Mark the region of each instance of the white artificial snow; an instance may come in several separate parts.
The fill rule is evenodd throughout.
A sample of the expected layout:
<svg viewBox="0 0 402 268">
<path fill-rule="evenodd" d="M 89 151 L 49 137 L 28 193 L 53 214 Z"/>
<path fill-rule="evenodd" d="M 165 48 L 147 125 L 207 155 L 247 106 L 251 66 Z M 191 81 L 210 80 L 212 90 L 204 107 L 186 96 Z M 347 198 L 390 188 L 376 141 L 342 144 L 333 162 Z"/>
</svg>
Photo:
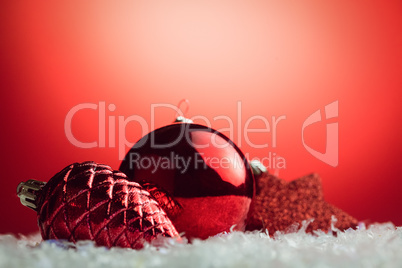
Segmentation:
<svg viewBox="0 0 402 268">
<path fill-rule="evenodd" d="M 390 267 L 402 267 L 402 228 L 388 223 L 371 225 L 368 229 L 363 225 L 356 230 L 336 231 L 336 235 L 319 232 L 313 234 L 306 234 L 303 229 L 293 233 L 278 233 L 271 237 L 263 232 L 233 232 L 226 234 L 221 234 L 203 241 L 197 239 L 190 244 L 172 239 L 161 239 L 157 241 L 163 247 L 157 247 L 148 244 L 144 249 L 138 251 L 130 249 L 97 247 L 88 241 L 82 241 L 76 244 L 48 241 L 42 242 L 39 235 L 17 238 L 12 235 L 0 235 L 0 268 L 23 267 L 33 268 L 62 267 L 74 268 L 85 267 L 104 268 L 122 267 L 254 267 Z"/>
</svg>

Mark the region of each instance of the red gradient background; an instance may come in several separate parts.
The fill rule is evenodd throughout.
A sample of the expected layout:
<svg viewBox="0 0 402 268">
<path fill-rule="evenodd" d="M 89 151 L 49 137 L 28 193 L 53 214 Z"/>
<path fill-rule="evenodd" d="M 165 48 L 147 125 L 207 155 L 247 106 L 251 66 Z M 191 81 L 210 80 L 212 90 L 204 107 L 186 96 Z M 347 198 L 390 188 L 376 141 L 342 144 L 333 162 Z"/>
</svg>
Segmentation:
<svg viewBox="0 0 402 268">
<path fill-rule="evenodd" d="M 72 107 L 84 102 L 116 104 L 116 110 L 107 112 L 106 128 L 109 129 L 109 117 L 115 117 L 115 143 L 119 134 L 118 116 L 138 115 L 151 123 L 151 104 L 162 103 L 176 104 L 185 97 L 192 102 L 188 116 L 202 115 L 211 120 L 214 129 L 227 128 L 229 124 L 223 120 L 213 120 L 214 116 L 227 115 L 233 119 L 235 129 L 243 127 L 248 118 L 254 115 L 265 116 L 271 123 L 271 116 L 287 115 L 279 124 L 277 131 L 277 147 L 272 149 L 272 135 L 268 133 L 250 133 L 250 141 L 260 144 L 269 143 L 269 148 L 257 149 L 247 145 L 243 136 L 235 132 L 233 138 L 250 157 L 265 157 L 272 151 L 286 159 L 286 168 L 278 174 L 288 181 L 313 171 L 321 174 L 326 199 L 361 220 L 384 222 L 389 221 L 402 226 L 401 201 L 402 173 L 401 140 L 402 59 L 402 1 L 289 1 L 280 1 L 125 1 L 113 4 L 100 1 L 60 1 L 46 2 L 6 1 L 1 4 L 1 118 L 2 128 L 0 141 L 2 161 L 0 207 L 0 233 L 29 233 L 37 230 L 34 212 L 22 206 L 15 194 L 18 182 L 32 178 L 46 181 L 69 163 L 91 160 L 108 164 L 117 169 L 119 165 L 118 148 L 108 146 L 109 133 L 106 133 L 106 148 L 78 149 L 67 140 L 64 130 L 65 116 Z M 301 142 L 301 124 L 310 114 L 335 100 L 339 100 L 339 165 L 335 168 L 317 160 L 306 151 Z M 85 110 L 75 115 L 72 125 L 74 136 L 83 141 L 96 141 L 98 136 L 98 113 L 92 110 Z M 306 128 L 306 142 L 315 149 L 325 151 L 325 121 Z M 151 129 L 141 129 L 139 123 L 131 122 L 123 134 L 133 143 Z M 168 124 L 174 119 L 175 111 L 161 108 L 156 110 L 156 128 Z M 238 100 L 242 106 L 240 123 L 236 120 Z M 262 127 L 261 122 L 253 121 L 252 127 Z"/>
</svg>

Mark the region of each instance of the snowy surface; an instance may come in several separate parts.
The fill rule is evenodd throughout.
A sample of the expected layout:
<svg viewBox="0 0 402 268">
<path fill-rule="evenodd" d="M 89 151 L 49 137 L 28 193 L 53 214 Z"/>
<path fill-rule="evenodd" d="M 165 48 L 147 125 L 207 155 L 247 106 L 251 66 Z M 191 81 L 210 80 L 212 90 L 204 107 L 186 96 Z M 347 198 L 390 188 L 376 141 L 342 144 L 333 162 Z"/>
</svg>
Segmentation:
<svg viewBox="0 0 402 268">
<path fill-rule="evenodd" d="M 90 241 L 84 241 L 74 244 L 51 241 L 41 242 L 39 234 L 29 237 L 17 237 L 10 235 L 0 235 L 0 267 L 4 268 L 13 267 L 67 267 L 71 268 L 86 267 L 106 268 L 117 267 L 343 267 L 402 267 L 402 227 L 396 227 L 391 224 L 376 224 L 367 228 L 363 225 L 357 230 L 337 231 L 336 236 L 320 232 L 313 235 L 304 233 L 303 228 L 297 232 L 284 234 L 277 233 L 271 237 L 263 232 L 254 232 L 250 233 L 234 232 L 227 234 L 221 234 L 203 241 L 197 240 L 191 244 L 171 239 L 163 239 L 157 242 L 165 244 L 160 248 L 150 245 L 139 251 L 117 248 L 108 249 L 100 247 L 95 247 Z"/>
</svg>

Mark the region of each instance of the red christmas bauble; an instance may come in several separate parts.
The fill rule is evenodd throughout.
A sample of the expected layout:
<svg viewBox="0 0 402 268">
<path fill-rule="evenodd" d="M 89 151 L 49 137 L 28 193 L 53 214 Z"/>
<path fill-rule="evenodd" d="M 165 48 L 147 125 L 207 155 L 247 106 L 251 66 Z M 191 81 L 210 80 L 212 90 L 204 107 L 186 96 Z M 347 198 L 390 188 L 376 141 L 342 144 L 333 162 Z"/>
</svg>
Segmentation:
<svg viewBox="0 0 402 268">
<path fill-rule="evenodd" d="M 67 167 L 50 179 L 35 195 L 34 200 L 30 207 L 36 210 L 38 214 L 38 223 L 43 239 L 64 239 L 74 242 L 81 240 L 90 240 L 95 241 L 97 245 L 110 247 L 114 246 L 129 247 L 136 249 L 143 247 L 144 242 L 153 240 L 160 235 L 171 237 L 178 236 L 177 232 L 166 214 L 149 192 L 144 189 L 137 183 L 128 181 L 124 173 L 112 170 L 109 166 L 90 162 L 76 163 Z M 21 187 L 29 187 L 28 183 Z"/>
<path fill-rule="evenodd" d="M 252 172 L 247 160 L 241 151 L 231 140 L 221 133 L 205 126 L 189 123 L 177 123 L 157 129 L 145 136 L 137 142 L 127 154 L 119 169 L 126 174 L 129 180 L 140 182 L 144 180 L 155 184 L 167 191 L 181 206 L 183 210 L 171 217 L 172 221 L 179 233 L 184 232 L 186 237 L 206 238 L 221 232 L 229 231 L 232 226 L 237 230 L 244 230 L 245 221 L 254 192 L 254 181 Z"/>
</svg>

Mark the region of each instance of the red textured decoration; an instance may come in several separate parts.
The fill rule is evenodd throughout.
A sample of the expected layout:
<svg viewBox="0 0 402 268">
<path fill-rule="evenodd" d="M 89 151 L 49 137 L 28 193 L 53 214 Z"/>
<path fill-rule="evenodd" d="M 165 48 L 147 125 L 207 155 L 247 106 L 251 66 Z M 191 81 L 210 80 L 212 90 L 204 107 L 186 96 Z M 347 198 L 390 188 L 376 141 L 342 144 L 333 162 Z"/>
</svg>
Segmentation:
<svg viewBox="0 0 402 268">
<path fill-rule="evenodd" d="M 340 209 L 326 202 L 323 197 L 322 188 L 320 177 L 316 174 L 309 175 L 290 182 L 287 182 L 266 172 L 256 176 L 256 195 L 251 205 L 247 221 L 247 230 L 256 230 L 267 229 L 269 234 L 273 234 L 277 231 L 287 231 L 289 227 L 296 223 L 300 225 L 303 220 L 315 219 L 308 226 L 306 230 L 308 233 L 319 229 L 326 231 L 331 230 L 331 219 L 333 214 L 337 220 L 333 225 L 340 230 L 357 227 L 358 221 Z"/>
<path fill-rule="evenodd" d="M 162 189 L 155 184 L 143 181 L 139 183 L 141 184 L 141 186 L 150 193 L 164 210 L 169 217 L 170 219 L 174 219 L 181 213 L 183 209 L 181 205 L 175 200 L 172 198 L 168 192 Z"/>
<path fill-rule="evenodd" d="M 97 164 L 93 162 L 85 162 L 80 164 L 76 163 L 67 167 L 57 174 L 37 192 L 24 188 L 29 188 L 28 183 L 19 187 L 19 191 L 25 190 L 25 202 L 31 202 L 30 207 L 36 209 L 38 216 L 38 222 L 43 239 L 65 239 L 72 242 L 80 240 L 94 240 L 97 245 L 109 247 L 117 246 L 138 249 L 143 247 L 144 242 L 151 241 L 160 235 L 170 237 L 179 235 L 164 211 L 153 197 L 137 183 L 128 181 L 125 175 L 119 171 L 115 171 L 106 165 Z"/>
<path fill-rule="evenodd" d="M 179 233 L 183 232 L 187 238 L 200 238 L 204 239 L 225 231 L 230 231 L 231 226 L 235 226 L 235 230 L 245 230 L 245 221 L 253 195 L 254 181 L 250 166 L 240 149 L 229 139 L 219 132 L 205 126 L 191 123 L 176 123 L 158 129 L 141 138 L 127 154 L 120 167 L 121 171 L 125 173 L 130 180 L 139 182 L 143 179 L 165 190 L 181 207 L 171 219 Z"/>
</svg>

